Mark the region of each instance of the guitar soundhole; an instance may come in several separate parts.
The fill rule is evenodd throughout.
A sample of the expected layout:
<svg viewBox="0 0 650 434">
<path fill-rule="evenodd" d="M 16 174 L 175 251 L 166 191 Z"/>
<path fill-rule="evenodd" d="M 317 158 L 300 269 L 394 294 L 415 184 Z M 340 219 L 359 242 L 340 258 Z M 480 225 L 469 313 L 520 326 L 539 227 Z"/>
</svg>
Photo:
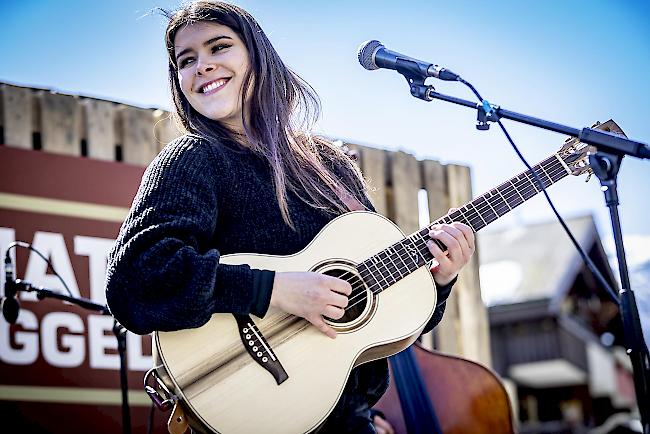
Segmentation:
<svg viewBox="0 0 650 434">
<path fill-rule="evenodd" d="M 352 287 L 352 292 L 348 299 L 348 305 L 342 318 L 338 319 L 326 318 L 327 321 L 335 324 L 344 324 L 353 322 L 359 318 L 364 312 L 369 303 L 368 294 L 365 286 L 360 277 L 348 270 L 335 268 L 324 271 L 324 274 L 343 279 L 350 283 Z"/>
</svg>

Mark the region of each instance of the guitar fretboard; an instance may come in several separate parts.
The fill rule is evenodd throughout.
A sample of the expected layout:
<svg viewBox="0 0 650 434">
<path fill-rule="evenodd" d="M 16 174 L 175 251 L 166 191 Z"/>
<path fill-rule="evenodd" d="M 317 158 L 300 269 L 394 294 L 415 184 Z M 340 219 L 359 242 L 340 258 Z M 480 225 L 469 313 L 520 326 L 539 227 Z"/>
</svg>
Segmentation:
<svg viewBox="0 0 650 434">
<path fill-rule="evenodd" d="M 431 239 L 428 234 L 431 227 L 439 224 L 457 222 L 466 223 L 475 233 L 539 193 L 541 189 L 532 172 L 528 171 L 523 172 L 445 216 L 367 259 L 357 266 L 358 271 L 372 292 L 379 292 L 387 288 L 421 267 L 434 258 L 425 244 Z M 533 167 L 545 189 L 568 175 L 569 171 L 559 155 L 554 154 Z"/>
</svg>

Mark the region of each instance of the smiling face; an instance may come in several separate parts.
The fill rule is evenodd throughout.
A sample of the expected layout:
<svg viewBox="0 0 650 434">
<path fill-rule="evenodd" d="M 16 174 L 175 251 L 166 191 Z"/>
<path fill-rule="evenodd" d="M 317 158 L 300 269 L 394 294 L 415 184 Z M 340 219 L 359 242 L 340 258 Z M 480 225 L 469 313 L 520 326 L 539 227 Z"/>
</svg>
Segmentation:
<svg viewBox="0 0 650 434">
<path fill-rule="evenodd" d="M 180 86 L 182 93 L 193 108 L 205 117 L 219 122 L 233 131 L 240 133 L 244 131 L 242 115 L 246 103 L 242 101 L 242 89 L 244 80 L 250 65 L 248 50 L 238 35 L 229 27 L 211 22 L 201 21 L 179 29 L 174 39 L 174 50 Z"/>
</svg>

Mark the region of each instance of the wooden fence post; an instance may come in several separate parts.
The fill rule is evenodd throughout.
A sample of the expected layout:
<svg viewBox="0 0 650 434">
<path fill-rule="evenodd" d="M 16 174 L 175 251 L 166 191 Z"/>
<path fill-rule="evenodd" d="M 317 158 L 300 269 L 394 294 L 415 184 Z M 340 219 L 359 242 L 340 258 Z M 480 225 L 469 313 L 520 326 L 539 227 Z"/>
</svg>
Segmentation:
<svg viewBox="0 0 650 434">
<path fill-rule="evenodd" d="M 479 362 L 487 366 L 491 366 L 491 360 L 489 334 L 489 325 L 487 315 L 487 310 L 481 298 L 479 279 L 478 251 L 469 263 L 461 272 L 448 303 L 449 311 L 446 320 L 453 322 L 454 333 L 458 340 L 457 349 L 459 355 Z M 470 170 L 467 166 L 453 165 L 447 165 L 447 183 L 451 207 L 459 207 L 471 200 L 472 194 Z M 447 341 L 443 343 L 451 348 L 455 347 L 452 342 Z M 441 349 L 445 350 L 441 341 Z M 440 335 L 447 337 L 446 333 Z"/>
<path fill-rule="evenodd" d="M 421 163 L 421 169 L 423 185 L 427 193 L 427 201 L 430 222 L 434 221 L 446 214 L 449 208 L 449 196 L 448 192 L 446 167 L 437 161 L 431 160 L 423 160 Z M 448 301 L 445 307 L 446 312 L 440 324 L 431 332 L 422 336 L 422 344 L 429 349 L 434 349 L 434 335 L 437 342 L 436 347 L 441 350 L 453 354 L 459 354 L 456 343 L 455 330 L 453 317 L 457 317 L 458 306 L 454 299 Z"/>
<path fill-rule="evenodd" d="M 414 232 L 419 229 L 418 193 L 421 188 L 422 184 L 420 177 L 420 170 L 418 161 L 413 155 L 400 151 L 390 153 L 390 161 L 392 184 L 392 207 L 394 214 L 391 218 L 407 235 Z"/>
<path fill-rule="evenodd" d="M 83 108 L 85 111 L 85 126 L 88 157 L 91 158 L 110 161 L 115 160 L 116 134 L 114 126 L 116 112 L 114 103 L 107 101 L 92 99 L 85 99 L 83 102 Z"/>
<path fill-rule="evenodd" d="M 57 94 L 49 92 L 42 92 L 39 99 L 41 104 L 41 130 L 42 150 L 44 151 L 75 156 L 81 156 L 81 142 L 80 138 L 81 112 L 78 98 L 68 95 Z"/>
<path fill-rule="evenodd" d="M 143 109 L 130 106 L 125 106 L 120 110 L 123 138 L 123 161 L 127 163 L 141 165 L 148 165 L 158 153 L 158 147 L 153 136 L 154 125 L 152 111 L 147 109 Z"/>
<path fill-rule="evenodd" d="M 374 148 L 362 146 L 357 146 L 361 153 L 361 160 L 362 164 L 361 169 L 364 175 L 369 181 L 371 189 L 369 193 L 370 198 L 378 213 L 384 215 L 388 215 L 387 192 L 386 159 L 386 151 Z"/>
<path fill-rule="evenodd" d="M 4 141 L 7 146 L 26 149 L 32 149 L 33 99 L 33 92 L 31 89 L 3 84 L 0 88 L 3 109 L 2 118 L 2 123 L 4 131 Z"/>
</svg>

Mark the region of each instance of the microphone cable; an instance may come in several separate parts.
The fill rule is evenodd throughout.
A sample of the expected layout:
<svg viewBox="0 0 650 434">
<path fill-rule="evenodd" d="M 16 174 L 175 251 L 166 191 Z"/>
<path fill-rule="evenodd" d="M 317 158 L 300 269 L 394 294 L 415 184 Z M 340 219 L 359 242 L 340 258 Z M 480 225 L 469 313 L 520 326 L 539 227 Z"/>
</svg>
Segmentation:
<svg viewBox="0 0 650 434">
<path fill-rule="evenodd" d="M 47 258 L 30 244 L 25 242 L 19 241 L 14 242 L 10 243 L 6 250 L 5 259 L 10 258 L 10 250 L 13 248 L 20 247 L 28 249 L 34 252 L 44 260 L 52 271 L 55 276 L 60 280 L 67 292 L 69 296 L 74 297 L 74 296 L 68 286 L 60 275 L 55 269 L 51 261 Z"/>
</svg>

